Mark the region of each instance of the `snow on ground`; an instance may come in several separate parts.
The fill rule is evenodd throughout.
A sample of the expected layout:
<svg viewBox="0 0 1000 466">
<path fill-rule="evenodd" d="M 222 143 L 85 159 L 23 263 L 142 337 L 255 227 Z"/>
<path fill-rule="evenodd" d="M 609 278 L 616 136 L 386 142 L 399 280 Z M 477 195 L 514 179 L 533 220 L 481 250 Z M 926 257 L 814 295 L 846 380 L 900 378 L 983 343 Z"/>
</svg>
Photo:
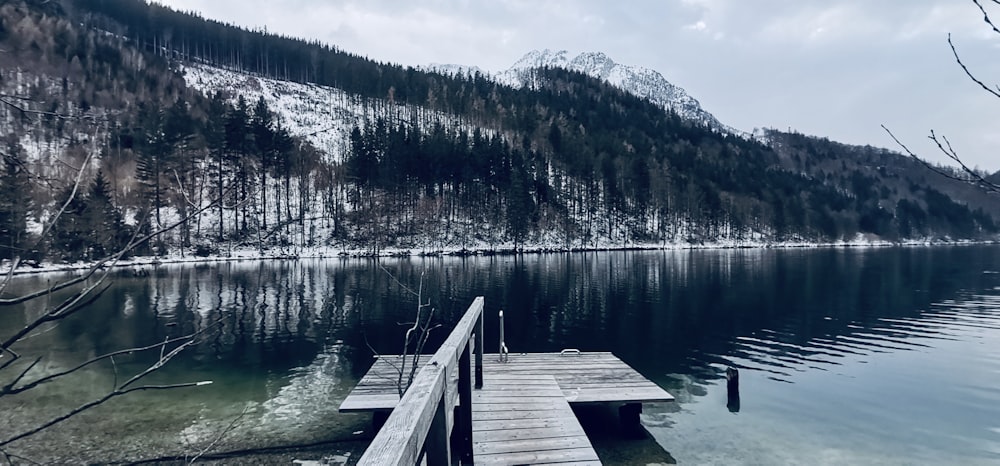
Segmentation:
<svg viewBox="0 0 1000 466">
<path fill-rule="evenodd" d="M 334 157 L 346 150 L 350 131 L 353 126 L 362 126 L 365 120 L 359 100 L 350 97 L 344 91 L 331 87 L 274 80 L 201 64 L 181 67 L 187 85 L 208 95 L 220 91 L 227 93 L 234 104 L 241 94 L 250 107 L 262 96 L 272 111 L 278 115 L 282 123 L 291 134 L 304 137 L 311 144 L 325 154 Z"/>
<path fill-rule="evenodd" d="M 859 234 L 857 238 L 826 243 L 816 243 L 801 241 L 769 242 L 741 242 L 725 240 L 693 244 L 684 242 L 664 243 L 637 243 L 625 245 L 600 244 L 593 247 L 566 247 L 560 244 L 549 244 L 524 247 L 516 251 L 508 246 L 467 248 L 451 247 L 414 251 L 408 249 L 390 248 L 379 251 L 379 257 L 417 257 L 531 254 L 612 251 L 667 251 L 740 249 L 853 248 L 908 247 L 940 246 L 944 245 L 961 246 L 981 244 L 1000 244 L 996 241 L 983 241 L 936 239 L 922 239 L 899 242 L 892 242 Z M 253 248 L 233 248 L 222 254 L 204 257 L 194 255 L 189 251 L 185 253 L 177 252 L 157 257 L 137 257 L 117 262 L 114 267 L 134 269 L 139 274 L 146 268 L 169 264 L 314 259 L 346 259 L 371 257 L 370 251 L 359 249 L 348 249 L 324 246 L 301 248 L 272 248 L 264 251 Z M 87 271 L 94 266 L 95 262 L 58 263 L 47 262 L 35 265 L 21 265 L 14 271 L 14 275 Z M 0 263 L 0 275 L 7 275 L 10 271 L 10 261 L 5 260 Z"/>
<path fill-rule="evenodd" d="M 349 133 L 354 126 L 363 127 L 373 123 L 376 118 L 387 114 L 392 115 L 392 124 L 413 122 L 418 113 L 440 122 L 448 127 L 462 127 L 471 134 L 473 127 L 461 124 L 453 115 L 420 109 L 414 106 L 388 102 L 380 99 L 364 99 L 333 87 L 272 79 L 202 64 L 190 64 L 181 68 L 187 85 L 206 94 L 222 91 L 235 103 L 241 94 L 251 108 L 261 96 L 292 135 L 302 137 L 328 157 L 327 161 L 342 161 L 341 157 L 349 148 Z"/>
</svg>

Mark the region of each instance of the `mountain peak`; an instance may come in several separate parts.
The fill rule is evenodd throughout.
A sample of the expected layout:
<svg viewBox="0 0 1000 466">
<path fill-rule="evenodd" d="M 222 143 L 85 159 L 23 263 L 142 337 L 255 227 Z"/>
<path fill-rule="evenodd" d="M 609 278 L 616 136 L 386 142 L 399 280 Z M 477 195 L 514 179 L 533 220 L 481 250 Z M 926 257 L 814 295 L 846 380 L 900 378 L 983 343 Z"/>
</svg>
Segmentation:
<svg viewBox="0 0 1000 466">
<path fill-rule="evenodd" d="M 565 50 L 560 50 L 556 51 L 548 49 L 530 51 L 511 66 L 510 70 L 520 70 L 545 67 L 565 67 L 569 62 L 567 58 L 569 52 Z"/>
<path fill-rule="evenodd" d="M 529 52 L 514 63 L 512 67 L 498 76 L 500 81 L 517 86 L 524 84 L 525 70 L 546 67 L 557 67 L 579 72 L 604 81 L 636 96 L 648 99 L 655 104 L 670 111 L 674 111 L 683 118 L 704 124 L 716 130 L 733 134 L 744 134 L 739 131 L 722 124 L 711 114 L 703 109 L 698 101 L 692 97 L 682 88 L 671 83 L 658 72 L 647 68 L 619 64 L 603 52 L 584 52 L 570 58 L 567 50 L 557 50 L 543 49 Z"/>
</svg>

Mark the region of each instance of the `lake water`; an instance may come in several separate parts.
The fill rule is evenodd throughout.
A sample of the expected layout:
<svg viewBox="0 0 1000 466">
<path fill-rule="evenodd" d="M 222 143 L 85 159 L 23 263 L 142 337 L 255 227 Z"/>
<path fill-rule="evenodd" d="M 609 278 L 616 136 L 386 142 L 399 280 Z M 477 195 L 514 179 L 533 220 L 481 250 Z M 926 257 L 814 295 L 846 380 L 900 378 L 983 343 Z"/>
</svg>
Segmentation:
<svg viewBox="0 0 1000 466">
<path fill-rule="evenodd" d="M 396 282 L 417 289 L 420 284 L 443 324 L 457 320 L 476 296 L 485 295 L 487 351 L 497 339 L 496 312 L 505 310 L 507 346 L 514 352 L 557 351 L 564 348 L 611 351 L 677 397 L 677 403 L 647 405 L 641 419 L 657 444 L 681 464 L 987 464 L 1000 462 L 1000 246 L 965 247 L 616 252 L 426 259 L 343 260 L 339 259 L 159 266 L 147 278 L 116 273 L 114 284 L 91 308 L 26 340 L 19 351 L 45 357 L 38 373 L 50 373 L 102 353 L 209 328 L 204 339 L 153 376 L 150 384 L 213 380 L 209 386 L 130 394 L 75 418 L 46 433 L 13 445 L 11 451 L 45 462 L 132 460 L 175 455 L 192 457 L 204 449 L 235 450 L 287 444 L 319 443 L 315 450 L 330 462 L 356 459 L 371 434 L 367 416 L 338 414 L 336 408 L 371 363 L 372 351 L 395 353 L 418 301 Z M 107 392 L 113 383 L 147 367 L 159 354 L 153 351 L 98 365 L 71 380 L 23 395 L 0 397 L 0 437 Z M 0 337 L 39 313 L 45 300 L 0 311 Z M 737 413 L 727 408 L 725 367 L 740 367 L 742 403 Z M 17 290 L 31 289 L 61 277 L 45 275 L 17 279 Z M 443 330 L 432 335 L 431 348 L 446 336 Z M 654 453 L 644 460 L 664 461 Z"/>
</svg>

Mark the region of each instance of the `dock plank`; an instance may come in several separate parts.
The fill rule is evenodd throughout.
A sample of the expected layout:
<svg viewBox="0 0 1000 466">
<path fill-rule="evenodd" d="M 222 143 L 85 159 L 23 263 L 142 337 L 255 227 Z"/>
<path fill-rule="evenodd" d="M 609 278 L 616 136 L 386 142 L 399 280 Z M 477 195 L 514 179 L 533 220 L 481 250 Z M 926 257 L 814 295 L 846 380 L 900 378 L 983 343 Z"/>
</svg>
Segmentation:
<svg viewBox="0 0 1000 466">
<path fill-rule="evenodd" d="M 526 376 L 548 374 L 554 377 L 565 397 L 570 403 L 651 402 L 667 402 L 674 401 L 674 397 L 654 383 L 644 377 L 627 364 L 608 352 L 596 353 L 552 353 L 510 354 L 507 363 L 501 363 L 496 355 L 488 354 L 484 356 L 484 370 L 488 384 L 491 376 L 508 375 L 521 375 Z"/>
<path fill-rule="evenodd" d="M 522 465 L 562 464 L 570 462 L 599 465 L 601 464 L 592 447 L 586 448 L 551 450 L 516 452 L 485 455 L 475 457 L 476 465 Z"/>
<path fill-rule="evenodd" d="M 482 390 L 494 391 L 507 386 L 525 386 L 546 385 L 537 375 L 552 375 L 569 403 L 656 402 L 669 402 L 675 400 L 671 395 L 609 352 L 587 352 L 583 353 L 545 353 L 511 354 L 507 363 L 501 363 L 497 354 L 484 354 L 484 370 L 485 384 Z M 342 412 L 391 410 L 399 400 L 395 383 L 398 377 L 397 368 L 402 359 L 397 355 L 385 355 L 376 359 L 372 367 L 339 407 Z"/>
<path fill-rule="evenodd" d="M 477 464 L 503 465 L 581 462 L 588 464 L 600 464 L 600 460 L 553 377 L 549 375 L 487 374 L 484 389 L 474 391 L 472 398 L 473 416 L 473 455 Z M 520 413 L 531 413 L 529 418 Z M 491 382 L 508 382 L 491 385 Z"/>
</svg>

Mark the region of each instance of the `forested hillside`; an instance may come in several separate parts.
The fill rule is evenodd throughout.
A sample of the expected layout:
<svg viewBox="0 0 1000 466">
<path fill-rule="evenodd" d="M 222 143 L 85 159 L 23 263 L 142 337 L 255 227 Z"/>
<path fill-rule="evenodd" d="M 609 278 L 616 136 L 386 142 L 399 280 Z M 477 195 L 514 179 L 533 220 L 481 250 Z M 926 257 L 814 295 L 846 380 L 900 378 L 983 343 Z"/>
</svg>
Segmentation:
<svg viewBox="0 0 1000 466">
<path fill-rule="evenodd" d="M 996 208 L 975 189 L 914 169 L 915 163 L 887 151 L 854 148 L 800 135 L 771 132 L 768 145 L 713 130 L 586 75 L 558 68 L 534 69 L 530 86 L 514 89 L 478 74 L 444 75 L 369 60 L 326 45 L 230 26 L 136 0 L 66 0 L 62 2 L 12 1 L 0 5 L 0 130 L 4 164 L 0 188 L 0 257 L 71 260 L 99 258 L 133 236 L 188 219 L 138 253 L 221 254 L 238 247 L 294 252 L 307 248 L 376 252 L 389 248 L 418 251 L 536 247 L 584 248 L 719 243 L 752 245 L 780 241 L 832 242 L 857 238 L 860 233 L 879 239 L 983 238 L 996 233 Z M 44 228 L 63 206 L 65 211 L 50 231 Z M 329 145 L 314 144 L 318 133 L 330 134 Z M 308 98 L 312 104 L 288 107 Z"/>
</svg>

